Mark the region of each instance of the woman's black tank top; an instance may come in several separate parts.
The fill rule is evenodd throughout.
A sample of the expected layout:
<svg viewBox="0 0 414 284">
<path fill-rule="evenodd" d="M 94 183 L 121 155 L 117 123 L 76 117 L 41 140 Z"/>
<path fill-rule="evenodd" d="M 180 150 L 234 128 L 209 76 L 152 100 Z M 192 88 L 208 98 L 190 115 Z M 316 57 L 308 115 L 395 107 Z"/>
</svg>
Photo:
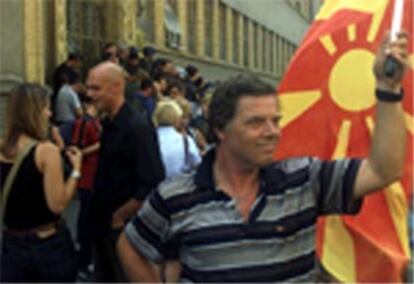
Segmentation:
<svg viewBox="0 0 414 284">
<path fill-rule="evenodd" d="M 37 146 L 32 148 L 21 164 L 16 175 L 9 194 L 4 219 L 4 223 L 7 228 L 17 230 L 28 230 L 57 220 L 61 217 L 51 212 L 47 205 L 43 183 L 43 175 L 36 167 L 34 155 Z M 2 192 L 8 174 L 10 171 L 13 164 L 5 162 L 0 162 L 0 171 L 1 179 L 0 183 Z"/>
</svg>

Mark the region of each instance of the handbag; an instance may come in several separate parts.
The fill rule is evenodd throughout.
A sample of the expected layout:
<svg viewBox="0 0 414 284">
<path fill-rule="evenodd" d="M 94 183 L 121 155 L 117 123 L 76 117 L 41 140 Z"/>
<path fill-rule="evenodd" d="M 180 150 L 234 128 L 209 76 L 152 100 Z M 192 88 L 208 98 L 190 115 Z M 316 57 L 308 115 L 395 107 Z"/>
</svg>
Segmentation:
<svg viewBox="0 0 414 284">
<path fill-rule="evenodd" d="M 19 168 L 21 164 L 24 159 L 28 154 L 33 147 L 37 144 L 37 141 L 32 141 L 28 143 L 28 144 L 18 156 L 11 169 L 5 181 L 5 182 L 2 193 L 0 196 L 0 207 L 1 205 L 0 213 L 1 211 L 0 218 L 0 227 L 1 231 L 3 231 L 4 221 L 4 215 L 6 211 L 6 207 L 7 199 L 11 189 L 13 183 Z"/>
</svg>

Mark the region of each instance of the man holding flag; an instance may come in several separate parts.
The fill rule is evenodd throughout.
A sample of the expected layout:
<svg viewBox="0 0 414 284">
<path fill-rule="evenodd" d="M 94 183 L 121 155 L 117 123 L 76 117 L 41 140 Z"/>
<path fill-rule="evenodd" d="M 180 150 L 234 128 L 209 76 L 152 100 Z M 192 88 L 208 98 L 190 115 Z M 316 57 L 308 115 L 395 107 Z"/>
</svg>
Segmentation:
<svg viewBox="0 0 414 284">
<path fill-rule="evenodd" d="M 209 122 L 217 143 L 216 147 L 207 153 L 196 172 L 164 183 L 154 190 L 134 219 L 127 225 L 118 242 L 118 251 L 126 273 L 132 281 L 154 282 L 160 279 L 150 263 L 161 263 L 172 256 L 178 258 L 182 266 L 180 280 L 195 282 L 242 282 L 311 281 L 315 274 L 315 237 L 317 216 L 328 214 L 356 214 L 361 206 L 361 198 L 365 195 L 378 190 L 400 178 L 405 157 L 406 133 L 401 104 L 402 96 L 401 83 L 408 65 L 407 46 L 407 35 L 400 33 L 395 41 L 391 42 L 386 37 L 376 57 L 374 69 L 376 84 L 377 111 L 371 151 L 366 159 L 340 159 L 333 161 L 324 161 L 314 158 L 297 158 L 273 162 L 274 149 L 280 137 L 279 123 L 281 116 L 274 88 L 253 76 L 238 76 L 227 81 L 217 88 L 211 103 Z M 384 75 L 384 63 L 387 57 L 394 58 L 397 67 L 392 77 Z"/>
</svg>

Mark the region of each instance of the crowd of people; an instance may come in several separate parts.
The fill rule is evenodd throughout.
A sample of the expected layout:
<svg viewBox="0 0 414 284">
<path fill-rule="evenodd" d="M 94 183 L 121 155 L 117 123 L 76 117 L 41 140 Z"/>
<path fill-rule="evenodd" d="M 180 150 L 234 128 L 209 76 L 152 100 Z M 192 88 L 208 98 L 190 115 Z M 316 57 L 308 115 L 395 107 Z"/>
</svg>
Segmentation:
<svg viewBox="0 0 414 284">
<path fill-rule="evenodd" d="M 113 43 L 106 44 L 97 64 L 88 70 L 85 82 L 79 72 L 82 60 L 79 54 L 72 54 L 55 70 L 52 100 L 48 100 L 47 91 L 37 84 L 23 83 L 13 93 L 8 113 L 6 134 L 1 144 L 0 163 L 2 174 L 8 177 L 1 180 L 4 219 L 1 255 L 1 280 L 5 282 L 71 282 L 83 277 L 98 282 L 144 281 L 239 282 L 311 281 L 317 273 L 315 262 L 315 224 L 317 216 L 328 214 L 357 214 L 364 196 L 400 178 L 405 154 L 405 129 L 401 106 L 401 84 L 407 64 L 407 36 L 401 33 L 395 42 L 384 41 L 378 53 L 374 70 L 377 82 L 377 112 L 372 150 L 367 158 L 324 161 L 307 157 L 274 162 L 274 151 L 280 136 L 280 109 L 274 87 L 251 75 L 240 75 L 229 79 L 217 86 L 212 86 L 192 64 L 180 71 L 169 58 L 157 57 L 154 47 L 145 47 L 140 54 L 135 46 L 122 51 Z M 80 247 L 76 250 L 61 214 L 76 193 L 80 201 L 76 241 Z M 384 75 L 384 63 L 391 55 L 398 65 L 393 76 Z M 93 278 L 86 277 L 93 272 Z"/>
</svg>

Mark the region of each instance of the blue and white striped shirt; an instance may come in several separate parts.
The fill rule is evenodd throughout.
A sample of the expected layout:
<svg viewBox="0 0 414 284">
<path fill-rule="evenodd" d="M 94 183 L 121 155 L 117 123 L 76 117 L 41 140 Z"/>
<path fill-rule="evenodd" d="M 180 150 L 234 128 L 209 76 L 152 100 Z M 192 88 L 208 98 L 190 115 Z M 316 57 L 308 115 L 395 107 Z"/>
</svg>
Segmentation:
<svg viewBox="0 0 414 284">
<path fill-rule="evenodd" d="M 126 235 L 131 244 L 145 257 L 151 261 L 157 263 L 167 258 L 178 257 L 182 265 L 181 281 L 200 282 L 266 282 L 289 281 L 311 281 L 315 271 L 315 242 L 316 222 L 318 215 L 344 213 L 353 214 L 358 212 L 362 201 L 355 201 L 352 196 L 355 178 L 361 161 L 348 159 L 326 162 L 313 158 L 301 158 L 278 161 L 260 171 L 261 186 L 247 222 L 242 217 L 237 210 L 235 201 L 214 185 L 212 170 L 214 151 L 210 151 L 206 156 L 195 174 L 181 176 L 162 184 L 150 195 L 137 215 L 126 227 Z"/>
</svg>

